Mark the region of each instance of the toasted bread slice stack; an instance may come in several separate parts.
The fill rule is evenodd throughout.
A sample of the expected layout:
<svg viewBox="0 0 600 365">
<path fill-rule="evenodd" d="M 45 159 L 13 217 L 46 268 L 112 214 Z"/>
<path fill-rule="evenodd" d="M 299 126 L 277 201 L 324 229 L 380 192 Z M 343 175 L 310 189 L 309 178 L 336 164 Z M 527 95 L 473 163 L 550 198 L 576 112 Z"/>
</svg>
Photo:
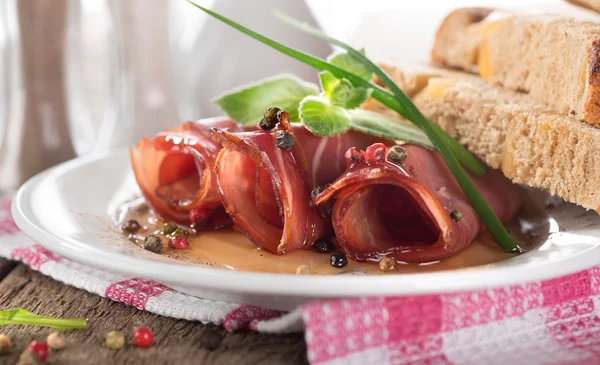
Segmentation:
<svg viewBox="0 0 600 365">
<path fill-rule="evenodd" d="M 600 212 L 600 139 L 600 16 L 586 10 L 570 7 L 577 12 L 586 13 L 579 18 L 526 12 L 508 13 L 486 8 L 465 8 L 456 10 L 449 14 L 439 27 L 431 54 L 432 66 L 401 70 L 390 66 L 381 65 L 413 100 L 424 115 L 434 121 L 491 167 L 498 169 L 515 182 L 543 189 L 568 201 Z M 398 117 L 394 113 L 371 99 L 362 107 Z M 600 9 L 600 0 L 576 0 L 594 8 Z"/>
<path fill-rule="evenodd" d="M 559 114 L 569 116 L 600 127 L 600 24 L 556 15 L 514 14 L 497 12 L 491 9 L 471 8 L 463 8 L 452 12 L 439 27 L 431 55 L 433 63 L 439 66 L 457 68 L 479 74 L 484 80 L 511 90 L 527 93 L 537 102 L 548 106 Z"/>
</svg>

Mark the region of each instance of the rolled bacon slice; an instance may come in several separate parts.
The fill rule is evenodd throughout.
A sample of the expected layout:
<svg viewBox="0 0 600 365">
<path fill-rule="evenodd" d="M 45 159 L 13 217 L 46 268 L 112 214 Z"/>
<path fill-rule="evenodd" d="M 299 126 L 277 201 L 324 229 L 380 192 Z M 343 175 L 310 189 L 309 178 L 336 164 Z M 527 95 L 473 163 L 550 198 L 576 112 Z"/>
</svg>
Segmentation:
<svg viewBox="0 0 600 365">
<path fill-rule="evenodd" d="M 378 261 L 386 256 L 404 262 L 430 262 L 445 259 L 468 247 L 485 228 L 448 168 L 438 153 L 415 145 L 403 145 L 408 155 L 401 165 L 387 158 L 387 147 L 377 142 L 361 152 L 352 147 L 346 154 L 348 170 L 313 201 L 317 206 L 333 200 L 332 220 L 337 239 L 343 251 L 355 261 Z M 472 180 L 491 208 L 503 223 L 510 220 L 518 211 L 522 203 L 522 197 L 519 188 L 497 171 L 490 171 L 485 177 Z M 451 212 L 456 210 L 463 215 L 457 222 L 451 218 Z"/>
<path fill-rule="evenodd" d="M 190 211 L 195 208 L 203 219 L 202 226 L 206 229 L 220 228 L 231 224 L 231 220 L 225 212 L 219 196 L 214 168 L 216 156 L 223 146 L 209 131 L 211 127 L 236 132 L 244 129 L 227 118 L 215 118 L 205 120 L 185 123 L 170 131 L 158 133 L 153 139 L 143 138 L 136 147 L 130 150 L 130 157 L 136 180 L 147 202 L 162 219 L 185 224 L 190 224 Z"/>
<path fill-rule="evenodd" d="M 351 146 L 365 147 L 379 139 L 358 133 L 351 132 L 333 137 L 319 137 L 312 134 L 301 124 L 289 124 L 288 113 L 280 113 L 279 125 L 274 130 L 237 133 L 214 129 L 213 134 L 221 138 L 224 147 L 217 157 L 216 168 L 218 179 L 219 191 L 226 210 L 232 218 L 235 226 L 261 248 L 272 253 L 282 254 L 297 249 L 310 247 L 314 241 L 327 233 L 331 223 L 322 219 L 310 202 L 311 191 L 316 187 L 333 181 L 345 170 L 344 153 Z M 284 150 L 277 147 L 277 134 L 287 133 L 295 140 L 291 148 Z"/>
</svg>

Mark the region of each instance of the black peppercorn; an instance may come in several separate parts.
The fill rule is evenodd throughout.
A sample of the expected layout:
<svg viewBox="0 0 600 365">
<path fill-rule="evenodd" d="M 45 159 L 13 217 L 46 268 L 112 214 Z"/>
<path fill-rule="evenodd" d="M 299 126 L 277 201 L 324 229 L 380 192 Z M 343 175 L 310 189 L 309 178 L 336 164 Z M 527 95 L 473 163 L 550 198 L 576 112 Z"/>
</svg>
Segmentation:
<svg viewBox="0 0 600 365">
<path fill-rule="evenodd" d="M 451 219 L 452 219 L 456 222 L 460 221 L 463 217 L 463 214 L 458 210 L 453 210 L 450 214 Z"/>
<path fill-rule="evenodd" d="M 312 247 L 314 251 L 321 253 L 329 253 L 335 250 L 335 246 L 331 240 L 327 239 L 320 239 L 316 241 L 315 242 Z"/>
<path fill-rule="evenodd" d="M 345 267 L 348 263 L 348 260 L 345 254 L 341 252 L 338 251 L 333 253 L 332 254 L 330 258 L 330 265 L 337 268 L 341 268 Z"/>
<path fill-rule="evenodd" d="M 123 230 L 130 233 L 136 233 L 141 227 L 139 223 L 135 220 L 129 220 L 124 224 L 122 226 L 122 230 Z"/>
<path fill-rule="evenodd" d="M 155 253 L 159 253 L 163 247 L 161 238 L 153 234 L 150 234 L 144 238 L 143 248 L 147 250 Z"/>
<path fill-rule="evenodd" d="M 387 158 L 393 162 L 399 165 L 402 165 L 405 161 L 408 155 L 406 149 L 401 146 L 397 145 L 394 146 L 389 148 L 387 154 Z"/>
<path fill-rule="evenodd" d="M 266 109 L 263 117 L 259 124 L 259 127 L 264 130 L 271 130 L 277 125 L 281 111 L 281 109 L 275 106 L 273 106 Z"/>
<path fill-rule="evenodd" d="M 278 131 L 276 135 L 276 146 L 280 149 L 284 150 L 288 150 L 293 146 L 294 142 L 294 137 L 289 133 L 285 131 Z"/>
<path fill-rule="evenodd" d="M 168 222 L 164 224 L 162 229 L 162 233 L 166 235 L 172 234 L 174 232 L 178 229 L 178 227 L 175 223 L 171 222 Z"/>
</svg>

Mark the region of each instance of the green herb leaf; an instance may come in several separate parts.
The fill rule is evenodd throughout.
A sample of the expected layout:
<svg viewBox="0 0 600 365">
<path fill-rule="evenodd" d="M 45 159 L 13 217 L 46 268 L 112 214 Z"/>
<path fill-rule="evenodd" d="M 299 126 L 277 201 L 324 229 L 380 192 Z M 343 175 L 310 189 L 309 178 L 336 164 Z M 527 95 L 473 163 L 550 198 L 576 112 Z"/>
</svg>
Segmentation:
<svg viewBox="0 0 600 365">
<path fill-rule="evenodd" d="M 64 319 L 40 316 L 28 311 L 24 309 L 10 309 L 0 311 L 0 326 L 10 324 L 17 324 L 49 327 L 61 330 L 66 329 L 81 329 L 86 328 L 87 324 L 86 319 Z"/>
<path fill-rule="evenodd" d="M 372 93 L 372 89 L 360 87 L 354 87 L 351 82 L 346 79 L 337 79 L 334 75 L 327 71 L 319 73 L 320 82 L 323 90 L 322 96 L 330 100 L 332 104 L 340 106 L 347 109 L 353 109 L 358 107 L 368 99 Z"/>
<path fill-rule="evenodd" d="M 300 104 L 299 113 L 300 119 L 310 132 L 319 136 L 330 136 L 346 132 L 350 129 L 350 119 L 347 110 L 342 107 L 333 104 L 324 97 L 308 96 Z"/>
<path fill-rule="evenodd" d="M 344 79 L 333 89 L 330 99 L 333 104 L 341 106 L 347 109 L 353 109 L 358 107 L 368 99 L 372 93 L 372 89 L 367 89 L 360 87 L 354 87 L 348 80 Z"/>
<path fill-rule="evenodd" d="M 407 142 L 420 145 L 432 149 L 434 146 L 424 132 L 413 124 L 406 121 L 385 116 L 381 114 L 365 110 L 357 109 L 348 111 L 350 118 L 350 124 L 352 129 L 358 131 L 371 135 L 394 140 Z"/>
<path fill-rule="evenodd" d="M 244 85 L 234 90 L 227 91 L 213 100 L 224 112 L 236 122 L 242 124 L 257 124 L 263 116 L 264 110 L 271 106 L 277 106 L 281 109 L 289 113 L 291 122 L 299 122 L 298 109 L 300 103 L 304 97 L 317 94 L 317 88 L 314 84 L 308 83 L 292 75 L 278 75 L 278 76 L 262 80 L 256 83 Z"/>
<path fill-rule="evenodd" d="M 370 80 L 372 76 L 372 72 L 359 61 L 355 58 L 350 55 L 346 52 L 339 52 L 333 54 L 326 59 L 331 64 L 362 78 L 366 80 Z M 364 50 L 360 51 L 364 54 Z"/>
<path fill-rule="evenodd" d="M 328 71 L 324 71 L 319 73 L 320 84 L 322 89 L 322 96 L 328 99 L 331 99 L 331 95 L 335 88 L 340 84 L 341 80 L 336 77 Z"/>
</svg>

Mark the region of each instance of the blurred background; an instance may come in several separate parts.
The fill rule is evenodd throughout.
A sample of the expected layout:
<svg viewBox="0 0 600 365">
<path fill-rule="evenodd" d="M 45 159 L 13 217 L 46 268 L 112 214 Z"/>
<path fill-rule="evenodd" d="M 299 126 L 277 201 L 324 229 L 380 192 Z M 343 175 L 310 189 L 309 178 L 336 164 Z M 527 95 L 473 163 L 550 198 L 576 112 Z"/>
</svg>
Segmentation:
<svg viewBox="0 0 600 365">
<path fill-rule="evenodd" d="M 310 81 L 317 81 L 315 71 L 258 43 L 212 19 L 183 0 L 0 0 L 0 189 L 13 190 L 35 173 L 64 160 L 111 148 L 131 146 L 142 136 L 148 136 L 184 121 L 219 115 L 219 111 L 211 102 L 212 98 L 233 87 L 279 73 L 290 72 Z M 290 28 L 273 17 L 270 12 L 276 9 L 294 17 L 318 26 L 335 37 L 366 49 L 370 58 L 398 63 L 426 62 L 436 26 L 451 9 L 463 6 L 490 6 L 565 13 L 596 19 L 598 15 L 557 0 L 471 0 L 428 0 L 414 1 L 380 0 L 196 0 L 201 4 L 288 45 L 324 58 L 333 51 L 327 44 Z"/>
</svg>

